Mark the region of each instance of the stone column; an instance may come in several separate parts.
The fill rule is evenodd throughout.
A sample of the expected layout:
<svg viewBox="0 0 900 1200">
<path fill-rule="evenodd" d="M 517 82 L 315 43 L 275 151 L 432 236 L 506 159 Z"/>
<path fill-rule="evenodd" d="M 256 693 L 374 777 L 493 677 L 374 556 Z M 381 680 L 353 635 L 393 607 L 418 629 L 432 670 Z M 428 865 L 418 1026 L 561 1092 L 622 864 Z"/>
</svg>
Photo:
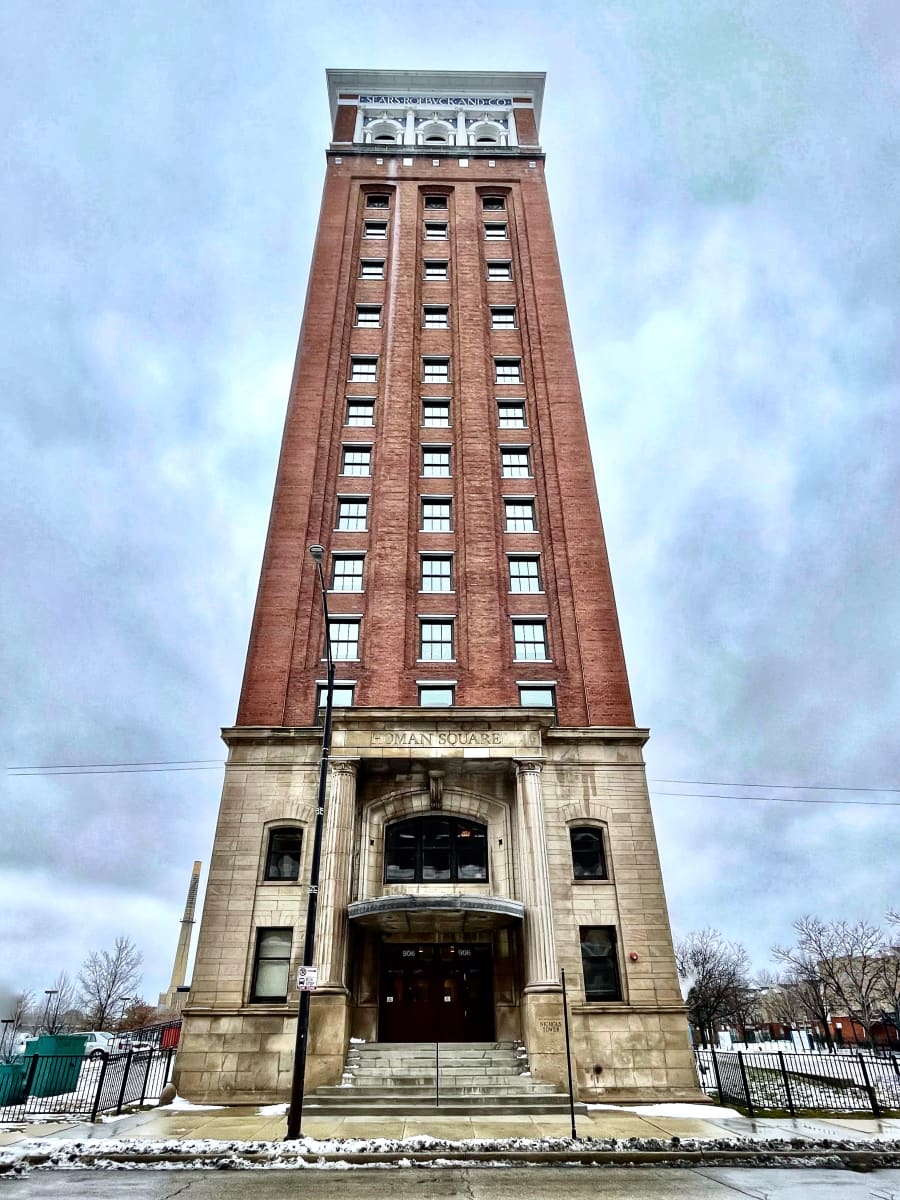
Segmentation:
<svg viewBox="0 0 900 1200">
<path fill-rule="evenodd" d="M 416 145 L 415 128 L 415 119 L 416 115 L 415 110 L 409 109 L 406 115 L 405 130 L 403 140 L 403 144 L 408 145 Z"/>
<path fill-rule="evenodd" d="M 516 760 L 517 792 L 517 817 L 519 873 L 525 910 L 525 990 L 559 990 L 559 970 L 553 933 L 552 905 L 541 786 L 542 760 Z"/>
<path fill-rule="evenodd" d="M 331 759 L 329 766 L 330 790 L 326 812 L 318 903 L 315 955 L 319 989 L 346 991 L 345 971 L 347 936 L 347 907 L 349 902 L 352 850 L 352 838 L 356 804 L 356 760 Z"/>
<path fill-rule="evenodd" d="M 466 116 L 465 110 L 461 108 L 457 111 L 456 126 L 456 144 L 459 146 L 467 146 Z"/>
</svg>

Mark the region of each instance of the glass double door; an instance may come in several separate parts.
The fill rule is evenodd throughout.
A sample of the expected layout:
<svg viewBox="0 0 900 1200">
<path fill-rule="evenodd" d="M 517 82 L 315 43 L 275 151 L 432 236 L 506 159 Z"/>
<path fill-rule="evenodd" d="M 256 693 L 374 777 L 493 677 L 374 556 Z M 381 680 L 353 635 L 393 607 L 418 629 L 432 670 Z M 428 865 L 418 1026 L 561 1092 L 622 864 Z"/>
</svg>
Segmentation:
<svg viewBox="0 0 900 1200">
<path fill-rule="evenodd" d="M 389 944 L 382 945 L 382 959 L 378 1039 L 388 1042 L 443 1041 L 491 1041 L 494 1036 L 494 1026 L 491 946 L 483 944 Z"/>
</svg>

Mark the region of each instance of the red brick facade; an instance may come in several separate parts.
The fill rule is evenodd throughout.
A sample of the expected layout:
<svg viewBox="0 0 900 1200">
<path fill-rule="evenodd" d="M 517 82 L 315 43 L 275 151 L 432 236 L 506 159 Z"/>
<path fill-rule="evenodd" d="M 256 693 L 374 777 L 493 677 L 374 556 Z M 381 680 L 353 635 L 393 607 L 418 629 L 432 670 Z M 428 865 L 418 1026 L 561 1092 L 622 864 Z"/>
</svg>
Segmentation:
<svg viewBox="0 0 900 1200">
<path fill-rule="evenodd" d="M 322 618 L 308 545 L 319 541 L 329 551 L 365 552 L 364 592 L 328 594 L 332 614 L 362 616 L 359 661 L 339 662 L 337 677 L 356 680 L 355 705 L 384 707 L 417 706 L 417 679 L 456 680 L 458 707 L 518 706 L 517 680 L 554 682 L 560 724 L 566 726 L 629 726 L 633 716 L 541 157 L 535 150 L 498 153 L 489 166 L 488 151 L 440 155 L 399 147 L 353 147 L 331 150 L 238 717 L 239 725 L 306 726 L 314 720 L 316 680 L 322 678 Z M 418 662 L 419 616 L 430 614 L 455 617 L 455 662 Z M 513 661 L 512 616 L 546 616 L 550 661 Z M 453 552 L 453 593 L 419 592 L 419 554 L 424 551 Z M 540 553 L 543 594 L 510 594 L 506 555 L 512 552 Z M 421 496 L 453 496 L 453 532 L 419 532 Z M 537 533 L 504 532 L 504 497 L 535 497 Z M 368 531 L 335 531 L 338 496 L 369 496 Z M 532 478 L 501 478 L 500 447 L 530 446 Z M 450 446 L 451 478 L 421 478 L 422 445 Z M 372 446 L 371 476 L 341 476 L 342 444 Z M 422 428 L 421 399 L 430 396 L 450 399 L 450 428 Z M 347 396 L 375 397 L 374 426 L 345 426 Z M 527 428 L 498 428 L 497 400 L 525 399 Z M 349 383 L 350 354 L 378 356 L 377 383 Z M 450 385 L 422 383 L 423 355 L 450 357 Z M 522 384 L 495 384 L 493 358 L 522 359 Z M 449 329 L 422 329 L 424 304 L 450 306 Z M 516 329 L 491 329 L 490 305 L 516 306 Z M 381 305 L 381 328 L 355 328 L 357 304 Z M 423 279 L 424 259 L 448 260 L 449 281 Z M 339 106 L 334 136 L 351 137 L 355 106 Z M 384 280 L 360 279 L 360 259 L 385 260 Z M 487 261 L 510 261 L 512 281 L 487 280 Z M 448 221 L 448 241 L 425 239 L 424 220 Z M 508 240 L 485 240 L 484 224 L 491 219 L 508 224 Z M 385 240 L 363 238 L 365 220 L 387 220 Z M 438 192 L 447 196 L 447 210 L 424 210 L 423 197 Z M 389 195 L 389 209 L 365 207 L 370 192 Z M 484 211 L 483 195 L 503 196 L 505 211 Z M 515 113 L 520 140 L 529 140 L 527 115 L 523 108 Z"/>
</svg>

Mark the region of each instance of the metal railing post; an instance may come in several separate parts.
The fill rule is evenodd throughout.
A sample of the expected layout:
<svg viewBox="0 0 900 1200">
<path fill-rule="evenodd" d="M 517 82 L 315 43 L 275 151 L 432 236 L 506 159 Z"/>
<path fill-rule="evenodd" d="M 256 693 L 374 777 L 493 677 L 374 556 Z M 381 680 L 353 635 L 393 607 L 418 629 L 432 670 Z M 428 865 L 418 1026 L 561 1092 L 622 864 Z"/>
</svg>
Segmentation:
<svg viewBox="0 0 900 1200">
<path fill-rule="evenodd" d="M 865 1062 L 861 1054 L 859 1059 L 865 1086 L 869 1099 L 873 1114 L 878 1120 L 882 1116 L 875 1089 L 871 1082 Z"/>
<path fill-rule="evenodd" d="M 783 1051 L 778 1051 L 778 1056 L 780 1064 L 788 1107 L 792 1119 L 797 1118 L 789 1081 L 789 1077 L 785 1063 Z"/>
<path fill-rule="evenodd" d="M 147 1056 L 147 1064 L 143 1079 L 140 1098 L 139 1105 L 143 1105 L 145 1100 L 148 1082 L 153 1062 L 155 1051 L 151 1050 Z"/>
<path fill-rule="evenodd" d="M 439 1071 L 440 1067 L 439 1056 L 439 1041 L 436 1039 L 435 1046 L 435 1104 L 438 1108 L 440 1104 Z"/>
<path fill-rule="evenodd" d="M 573 1140 L 577 1139 L 577 1135 L 575 1119 L 574 1096 L 569 1025 L 565 971 L 561 968 L 561 978 L 564 1025 L 564 1033 L 566 1052 L 569 1099 L 571 1128 L 571 1135 Z"/>
<path fill-rule="evenodd" d="M 102 1065 L 96 1086 L 96 1090 L 89 1120 L 93 1123 L 96 1122 L 104 1083 L 108 1067 L 109 1059 L 109 1053 L 105 1051 L 101 1051 L 102 1057 Z"/>
<path fill-rule="evenodd" d="M 746 1100 L 746 1104 L 750 1117 L 755 1116 L 753 1103 L 748 1078 L 743 1059 L 743 1052 L 739 1051 L 737 1053 L 738 1063 L 743 1084 Z"/>
<path fill-rule="evenodd" d="M 724 1106 L 726 1102 L 724 1094 L 719 1066 L 716 1056 L 716 1052 L 715 1048 L 711 1046 L 710 1051 L 719 1099 L 720 1105 Z"/>
<path fill-rule="evenodd" d="M 116 1115 L 121 1114 L 124 1097 L 129 1077 L 133 1053 L 133 1048 L 129 1046 L 126 1056 L 126 1060 L 123 1071 L 122 1082 L 119 1093 L 116 1110 Z"/>
</svg>

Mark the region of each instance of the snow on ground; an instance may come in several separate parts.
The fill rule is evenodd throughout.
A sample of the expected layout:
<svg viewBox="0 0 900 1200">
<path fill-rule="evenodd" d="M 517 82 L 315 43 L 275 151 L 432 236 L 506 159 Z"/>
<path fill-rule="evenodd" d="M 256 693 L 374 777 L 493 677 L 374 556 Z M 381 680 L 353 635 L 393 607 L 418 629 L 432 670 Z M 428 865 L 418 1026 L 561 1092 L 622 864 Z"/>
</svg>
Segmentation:
<svg viewBox="0 0 900 1200">
<path fill-rule="evenodd" d="M 288 1103 L 280 1103 L 260 1107 L 257 1115 L 269 1117 L 286 1116 L 289 1107 Z"/>
<path fill-rule="evenodd" d="M 173 1110 L 189 1110 L 193 1111 L 216 1110 L 221 1109 L 226 1106 L 218 1105 L 204 1105 L 194 1103 L 177 1095 L 169 1105 L 159 1106 L 160 1111 Z"/>
<path fill-rule="evenodd" d="M 588 1110 L 617 1110 L 649 1117 L 688 1118 L 702 1119 L 707 1118 L 742 1118 L 742 1113 L 730 1108 L 692 1103 L 663 1103 L 628 1106 L 612 1104 L 587 1103 Z"/>
</svg>

